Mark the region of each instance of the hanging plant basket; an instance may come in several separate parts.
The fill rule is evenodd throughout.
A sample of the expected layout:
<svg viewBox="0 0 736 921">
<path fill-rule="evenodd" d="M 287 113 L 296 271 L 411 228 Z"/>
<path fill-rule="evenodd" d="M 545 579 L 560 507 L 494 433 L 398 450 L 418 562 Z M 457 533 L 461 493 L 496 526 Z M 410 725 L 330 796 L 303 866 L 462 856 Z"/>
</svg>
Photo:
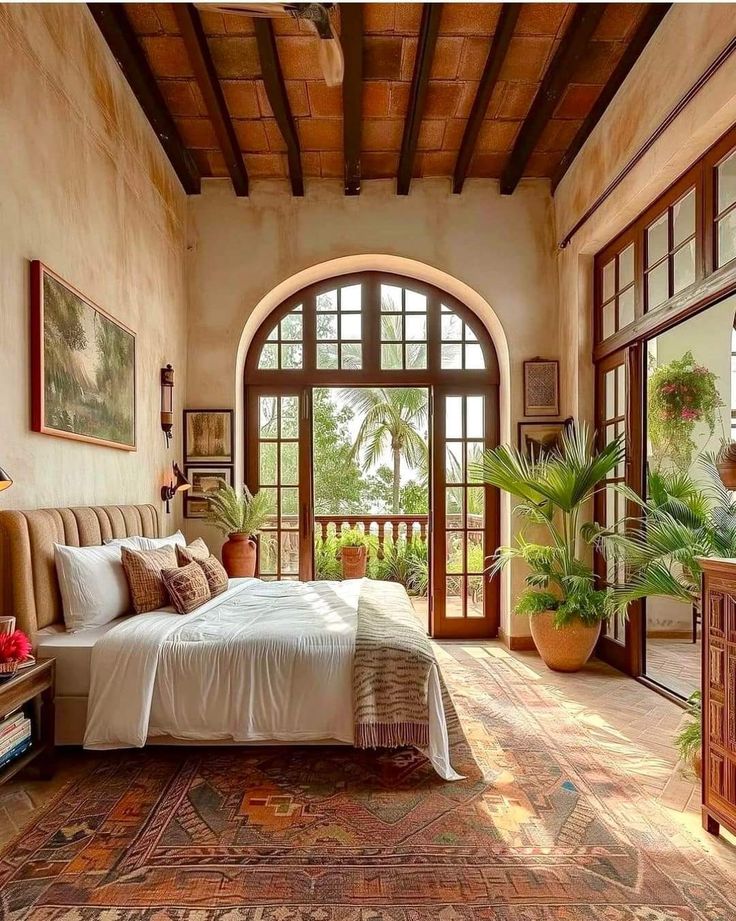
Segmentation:
<svg viewBox="0 0 736 921">
<path fill-rule="evenodd" d="M 723 446 L 719 452 L 716 463 L 719 475 L 724 485 L 727 489 L 736 490 L 736 443 L 732 442 Z"/>
</svg>

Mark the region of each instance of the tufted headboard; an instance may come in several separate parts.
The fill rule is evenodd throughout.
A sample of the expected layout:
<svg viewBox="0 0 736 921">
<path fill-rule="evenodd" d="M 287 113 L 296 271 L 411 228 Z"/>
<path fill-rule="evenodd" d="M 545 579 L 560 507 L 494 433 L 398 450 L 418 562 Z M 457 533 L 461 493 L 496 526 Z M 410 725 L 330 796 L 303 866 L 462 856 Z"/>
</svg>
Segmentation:
<svg viewBox="0 0 736 921">
<path fill-rule="evenodd" d="M 62 606 L 54 562 L 53 544 L 58 543 L 76 546 L 101 545 L 106 538 L 140 535 L 150 537 L 159 537 L 159 511 L 152 505 L 107 506 L 0 511 L 0 614 L 16 616 L 18 626 L 32 638 L 38 630 L 50 625 L 63 622 Z"/>
</svg>

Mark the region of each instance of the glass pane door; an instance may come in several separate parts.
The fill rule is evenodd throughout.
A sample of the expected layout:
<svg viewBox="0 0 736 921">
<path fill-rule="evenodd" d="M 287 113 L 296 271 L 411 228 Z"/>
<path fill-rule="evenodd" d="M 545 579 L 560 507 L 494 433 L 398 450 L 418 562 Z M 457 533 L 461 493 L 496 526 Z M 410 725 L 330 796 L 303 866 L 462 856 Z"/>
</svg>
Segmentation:
<svg viewBox="0 0 736 921">
<path fill-rule="evenodd" d="M 267 493 L 271 499 L 272 513 L 259 537 L 257 576 L 265 580 L 288 579 L 306 579 L 311 577 L 311 549 L 305 536 L 308 532 L 310 494 L 308 448 L 309 430 L 305 423 L 308 394 L 254 390 L 249 396 L 249 438 L 248 479 L 252 489 Z"/>
<path fill-rule="evenodd" d="M 490 583 L 484 572 L 497 543 L 494 539 L 497 516 L 497 491 L 481 484 L 472 466 L 481 459 L 483 451 L 497 443 L 491 393 L 459 393 L 436 389 L 433 402 L 433 587 L 432 634 L 439 637 L 484 637 L 494 635 L 498 625 L 498 582 Z"/>
</svg>

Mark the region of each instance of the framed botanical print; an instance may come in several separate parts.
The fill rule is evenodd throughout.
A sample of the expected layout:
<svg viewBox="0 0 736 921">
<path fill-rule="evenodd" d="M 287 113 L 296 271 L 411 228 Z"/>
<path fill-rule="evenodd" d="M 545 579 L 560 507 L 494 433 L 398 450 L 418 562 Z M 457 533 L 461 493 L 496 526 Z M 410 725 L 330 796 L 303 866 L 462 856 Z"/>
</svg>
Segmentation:
<svg viewBox="0 0 736 921">
<path fill-rule="evenodd" d="M 534 416 L 556 416 L 560 413 L 559 402 L 559 362 L 555 360 L 536 359 L 524 362 L 524 415 L 529 417 Z"/>
<path fill-rule="evenodd" d="M 188 519 L 206 519 L 209 508 L 209 503 L 207 499 L 202 497 L 193 497 L 187 491 L 184 501 L 184 516 Z"/>
<path fill-rule="evenodd" d="M 199 466 L 195 467 L 187 466 L 185 475 L 192 485 L 188 495 L 193 498 L 205 498 L 216 491 L 223 484 L 232 486 L 232 467 Z"/>
<path fill-rule="evenodd" d="M 130 451 L 136 450 L 136 337 L 132 331 L 39 261 L 32 261 L 31 266 L 31 355 L 32 427 L 33 431 Z"/>
<path fill-rule="evenodd" d="M 184 451 L 186 464 L 212 464 L 225 465 L 233 463 L 233 411 L 228 409 L 214 410 L 193 410 L 184 410 Z"/>
<path fill-rule="evenodd" d="M 519 433 L 519 449 L 529 460 L 538 460 L 550 453 L 560 446 L 560 436 L 571 423 L 573 419 L 568 419 L 563 421 L 523 422 L 518 423 Z"/>
</svg>

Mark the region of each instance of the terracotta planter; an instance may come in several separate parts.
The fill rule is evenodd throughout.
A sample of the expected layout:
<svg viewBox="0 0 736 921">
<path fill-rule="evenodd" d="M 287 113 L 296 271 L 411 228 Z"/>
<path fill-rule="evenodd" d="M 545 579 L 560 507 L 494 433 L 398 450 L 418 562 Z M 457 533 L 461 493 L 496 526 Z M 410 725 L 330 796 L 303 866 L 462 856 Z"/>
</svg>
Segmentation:
<svg viewBox="0 0 736 921">
<path fill-rule="evenodd" d="M 727 489 L 736 490 L 736 443 L 732 442 L 721 449 L 718 454 L 716 464 L 719 475 L 724 485 Z"/>
<path fill-rule="evenodd" d="M 693 771 L 697 779 L 702 779 L 702 753 L 703 752 L 699 751 L 694 754 L 692 758 L 691 765 Z"/>
<path fill-rule="evenodd" d="M 599 636 L 601 628 L 601 623 L 589 627 L 578 620 L 558 630 L 554 626 L 554 612 L 550 611 L 529 617 L 532 637 L 543 661 L 552 670 L 564 672 L 573 672 L 582 668 L 591 656 Z"/>
<path fill-rule="evenodd" d="M 343 547 L 340 552 L 343 578 L 346 579 L 359 579 L 365 577 L 367 564 L 367 556 L 365 547 Z"/>
<path fill-rule="evenodd" d="M 222 561 L 229 578 L 254 577 L 256 562 L 256 544 L 247 534 L 234 533 L 229 535 L 228 541 L 222 546 Z"/>
</svg>

